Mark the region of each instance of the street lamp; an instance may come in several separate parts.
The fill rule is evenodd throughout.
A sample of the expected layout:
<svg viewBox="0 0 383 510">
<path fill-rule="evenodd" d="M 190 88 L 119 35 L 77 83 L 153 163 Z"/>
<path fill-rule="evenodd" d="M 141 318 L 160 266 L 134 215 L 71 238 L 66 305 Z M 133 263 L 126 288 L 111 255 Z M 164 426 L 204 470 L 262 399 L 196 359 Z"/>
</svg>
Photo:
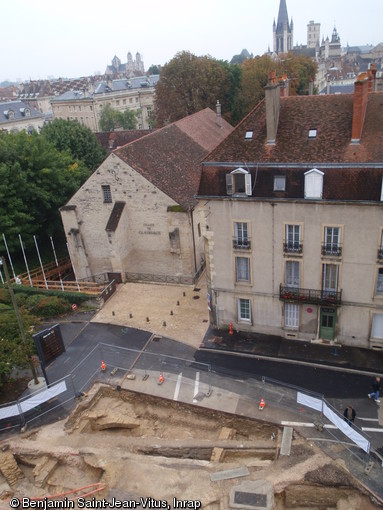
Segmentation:
<svg viewBox="0 0 383 510">
<path fill-rule="evenodd" d="M 28 344 L 24 328 L 14 294 L 9 275 L 5 259 L 4 257 L 0 257 L 0 266 L 2 266 L 4 270 L 5 275 L 7 284 L 11 298 L 13 306 L 16 316 L 19 328 L 21 334 L 22 340 L 27 347 L 27 343 Z M 34 383 L 35 385 L 39 385 L 39 381 L 34 364 L 32 358 L 28 355 L 28 363 L 31 369 L 33 377 Z"/>
</svg>

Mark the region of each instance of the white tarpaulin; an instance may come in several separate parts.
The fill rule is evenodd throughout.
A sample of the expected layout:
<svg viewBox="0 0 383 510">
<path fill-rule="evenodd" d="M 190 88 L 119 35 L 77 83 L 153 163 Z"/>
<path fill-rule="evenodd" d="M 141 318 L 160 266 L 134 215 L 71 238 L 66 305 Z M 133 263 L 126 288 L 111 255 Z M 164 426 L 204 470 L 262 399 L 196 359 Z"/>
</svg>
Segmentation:
<svg viewBox="0 0 383 510">
<path fill-rule="evenodd" d="M 340 416 L 329 408 L 327 404 L 320 399 L 315 398 L 300 392 L 297 392 L 297 403 L 299 403 L 323 413 L 326 418 L 332 423 L 352 441 L 369 454 L 370 448 L 370 442 L 359 433 L 352 427 Z"/>
<path fill-rule="evenodd" d="M 329 408 L 325 403 L 322 410 L 324 414 L 333 424 L 362 449 L 369 454 L 370 448 L 370 442 L 360 434 L 341 417 L 336 413 Z"/>
<path fill-rule="evenodd" d="M 26 412 L 51 399 L 66 391 L 66 385 L 65 380 L 59 383 L 31 396 L 31 397 L 19 403 L 19 405 L 15 404 L 6 407 L 0 408 L 0 419 L 8 418 L 13 416 L 20 415 L 20 408 L 22 412 Z"/>
<path fill-rule="evenodd" d="M 316 410 L 320 412 L 322 412 L 322 406 L 323 404 L 321 399 L 318 399 L 305 394 L 300 392 L 297 392 L 297 403 L 299 403 L 306 406 Z"/>
</svg>

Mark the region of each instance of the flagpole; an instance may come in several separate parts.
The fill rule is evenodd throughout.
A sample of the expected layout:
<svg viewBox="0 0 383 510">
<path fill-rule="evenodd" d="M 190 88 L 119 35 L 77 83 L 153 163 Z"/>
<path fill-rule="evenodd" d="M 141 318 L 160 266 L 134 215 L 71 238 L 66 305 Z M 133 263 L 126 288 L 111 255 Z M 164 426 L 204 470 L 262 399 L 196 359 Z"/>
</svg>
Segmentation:
<svg viewBox="0 0 383 510">
<path fill-rule="evenodd" d="M 73 271 L 75 278 L 76 283 L 77 283 L 78 290 L 80 293 L 80 287 L 77 278 L 75 269 L 73 264 L 69 247 L 68 243 L 66 243 L 67 248 L 71 263 Z"/>
<path fill-rule="evenodd" d="M 31 278 L 27 261 L 26 256 L 23 245 L 22 239 L 20 233 L 19 236 L 20 244 L 21 246 L 23 255 L 27 271 L 30 284 L 31 287 L 33 287 L 33 284 Z"/>
<path fill-rule="evenodd" d="M 38 248 L 37 241 L 35 235 L 33 235 L 34 240 L 38 256 L 43 275 L 46 288 L 48 291 L 48 286 L 47 281 L 45 275 L 44 269 L 42 263 L 39 250 Z"/>
<path fill-rule="evenodd" d="M 11 258 L 8 248 L 8 247 L 4 233 L 2 234 L 4 242 L 8 256 L 9 261 L 11 266 L 14 279 L 16 280 L 16 277 L 14 269 Z"/>
<path fill-rule="evenodd" d="M 53 251 L 56 264 L 57 268 L 59 267 L 58 262 L 54 245 L 52 236 L 50 236 L 51 243 Z M 64 288 L 62 280 L 60 270 L 59 272 L 60 281 L 61 285 L 62 291 L 64 291 Z"/>
</svg>

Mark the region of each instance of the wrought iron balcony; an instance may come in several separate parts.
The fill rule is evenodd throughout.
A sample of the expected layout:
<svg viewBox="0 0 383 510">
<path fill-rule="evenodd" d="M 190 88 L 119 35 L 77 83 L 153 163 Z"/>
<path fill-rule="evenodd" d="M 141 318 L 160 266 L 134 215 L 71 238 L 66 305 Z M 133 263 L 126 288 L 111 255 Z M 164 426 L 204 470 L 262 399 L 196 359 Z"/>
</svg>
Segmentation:
<svg viewBox="0 0 383 510">
<path fill-rule="evenodd" d="M 233 238 L 233 248 L 239 250 L 250 250 L 251 248 L 251 243 L 250 239 L 240 238 Z"/>
<path fill-rule="evenodd" d="M 299 303 L 315 304 L 320 305 L 330 305 L 341 306 L 341 297 L 342 291 L 339 292 L 328 290 L 306 289 L 289 287 L 281 285 L 280 286 L 280 300 L 285 301 Z"/>
<path fill-rule="evenodd" d="M 322 246 L 322 251 L 321 249 L 322 256 L 326 256 L 341 257 L 342 253 L 342 246 L 336 243 L 323 243 Z"/>
<path fill-rule="evenodd" d="M 288 241 L 283 243 L 283 247 L 284 253 L 301 254 L 302 254 L 303 250 L 303 244 L 300 242 Z"/>
<path fill-rule="evenodd" d="M 379 247 L 377 253 L 377 259 L 379 260 L 383 260 L 383 247 Z"/>
</svg>

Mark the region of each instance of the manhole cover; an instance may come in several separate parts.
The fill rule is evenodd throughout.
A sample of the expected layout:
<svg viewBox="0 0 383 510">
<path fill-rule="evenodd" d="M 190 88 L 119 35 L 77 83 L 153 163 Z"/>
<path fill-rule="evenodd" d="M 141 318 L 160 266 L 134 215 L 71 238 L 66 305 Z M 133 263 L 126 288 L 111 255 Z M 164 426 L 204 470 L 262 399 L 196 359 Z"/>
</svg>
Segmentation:
<svg viewBox="0 0 383 510">
<path fill-rule="evenodd" d="M 200 297 L 201 296 L 194 296 L 193 299 L 198 300 Z"/>
</svg>

